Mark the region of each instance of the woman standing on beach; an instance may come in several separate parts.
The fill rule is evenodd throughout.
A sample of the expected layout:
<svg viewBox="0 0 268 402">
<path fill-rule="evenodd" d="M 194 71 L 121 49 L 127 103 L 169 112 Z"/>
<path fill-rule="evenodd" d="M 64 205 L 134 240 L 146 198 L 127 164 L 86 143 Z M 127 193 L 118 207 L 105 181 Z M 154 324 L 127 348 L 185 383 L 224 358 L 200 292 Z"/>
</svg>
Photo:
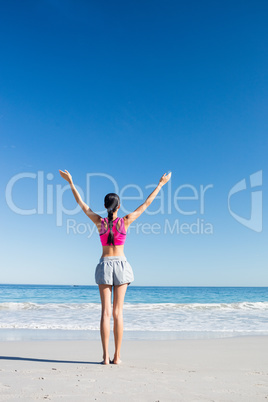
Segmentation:
<svg viewBox="0 0 268 402">
<path fill-rule="evenodd" d="M 148 196 L 144 203 L 139 206 L 134 212 L 128 214 L 121 219 L 117 216 L 120 205 L 120 200 L 118 195 L 114 193 L 110 193 L 105 196 L 104 205 L 107 210 L 108 217 L 104 218 L 93 212 L 90 208 L 81 198 L 73 183 L 71 174 L 66 170 L 64 171 L 59 170 L 60 174 L 69 184 L 76 200 L 79 205 L 85 213 L 97 227 L 99 232 L 102 245 L 102 255 L 95 271 L 95 280 L 99 287 L 102 309 L 100 325 L 100 329 L 103 351 L 103 364 L 109 364 L 109 362 L 116 364 L 120 364 L 120 352 L 123 334 L 123 304 L 127 286 L 134 280 L 133 271 L 124 254 L 124 244 L 126 237 L 128 227 L 145 211 L 155 198 L 162 186 L 168 182 L 171 176 L 171 173 L 163 175 L 154 191 Z M 110 362 L 108 349 L 110 332 L 111 304 L 112 289 L 114 286 L 113 307 L 114 333 L 115 348 L 114 359 Z"/>
</svg>

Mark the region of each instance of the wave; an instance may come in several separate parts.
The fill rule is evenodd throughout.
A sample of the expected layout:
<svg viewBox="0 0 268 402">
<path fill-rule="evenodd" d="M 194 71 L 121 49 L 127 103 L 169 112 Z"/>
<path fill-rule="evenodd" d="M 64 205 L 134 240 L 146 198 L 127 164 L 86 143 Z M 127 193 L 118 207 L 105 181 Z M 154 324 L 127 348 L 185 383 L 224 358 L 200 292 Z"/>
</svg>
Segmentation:
<svg viewBox="0 0 268 402">
<path fill-rule="evenodd" d="M 29 302 L 6 302 L 4 303 L 0 303 L 0 311 L 3 310 L 8 310 L 12 311 L 17 310 L 56 310 L 54 311 L 61 310 L 99 310 L 101 304 L 97 303 L 46 303 L 42 304 Z"/>
<path fill-rule="evenodd" d="M 180 304 L 170 303 L 148 304 L 142 304 L 144 303 L 136 304 L 125 304 L 124 308 L 129 309 L 158 310 L 218 310 L 268 310 L 268 302 L 239 302 L 237 303 L 189 303 L 185 304 L 181 303 Z"/>
<path fill-rule="evenodd" d="M 268 322 L 267 318 L 268 302 L 221 303 L 201 304 L 196 303 L 182 304 L 162 303 L 156 304 L 126 303 L 124 307 L 124 325 L 126 330 L 139 331 L 183 331 L 234 332 L 234 331 L 268 333 Z M 56 304 L 50 303 L 44 304 L 27 302 L 23 303 L 0 303 L 0 329 L 10 328 L 31 329 L 86 330 L 98 330 L 101 311 L 101 303 L 66 303 Z"/>
<path fill-rule="evenodd" d="M 210 310 L 224 311 L 251 310 L 264 311 L 268 311 L 268 302 L 240 302 L 236 303 L 189 303 L 185 304 L 181 303 L 124 303 L 124 309 L 136 311 L 140 310 L 171 311 L 177 310 L 186 311 L 196 311 L 203 310 L 212 311 Z M 68 310 L 75 310 L 100 311 L 100 303 L 44 303 L 44 304 L 28 302 L 6 302 L 4 303 L 0 303 L 0 311 L 33 310 L 47 310 L 53 311 Z"/>
</svg>

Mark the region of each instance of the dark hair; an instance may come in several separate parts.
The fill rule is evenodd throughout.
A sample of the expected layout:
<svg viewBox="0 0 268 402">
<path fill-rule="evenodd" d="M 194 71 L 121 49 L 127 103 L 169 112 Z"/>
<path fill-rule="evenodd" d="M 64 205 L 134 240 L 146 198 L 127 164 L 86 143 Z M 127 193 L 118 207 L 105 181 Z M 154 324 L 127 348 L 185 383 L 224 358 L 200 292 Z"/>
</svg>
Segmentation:
<svg viewBox="0 0 268 402">
<path fill-rule="evenodd" d="M 107 210 L 108 214 L 108 222 L 110 230 L 107 243 L 110 245 L 111 244 L 115 245 L 114 244 L 114 235 L 112 229 L 113 223 L 112 218 L 113 220 L 113 211 L 114 213 L 120 204 L 120 199 L 118 195 L 114 193 L 110 193 L 106 195 L 104 199 L 104 205 Z"/>
</svg>

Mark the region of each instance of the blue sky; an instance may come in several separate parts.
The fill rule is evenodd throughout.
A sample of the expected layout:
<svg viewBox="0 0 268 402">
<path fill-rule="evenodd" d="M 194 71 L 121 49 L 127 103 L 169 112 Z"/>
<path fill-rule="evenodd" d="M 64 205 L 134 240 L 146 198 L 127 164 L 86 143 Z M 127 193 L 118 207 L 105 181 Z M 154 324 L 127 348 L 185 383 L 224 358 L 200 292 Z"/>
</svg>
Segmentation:
<svg viewBox="0 0 268 402">
<path fill-rule="evenodd" d="M 125 196 L 137 196 L 139 192 L 145 199 L 164 172 L 172 170 L 171 188 L 163 187 L 163 201 L 155 200 L 148 211 L 163 210 L 155 215 L 142 214 L 127 237 L 125 253 L 134 270 L 136 285 L 217 286 L 268 286 L 267 217 L 267 89 L 268 53 L 267 3 L 263 1 L 187 2 L 173 1 L 115 2 L 28 0 L 6 2 L 1 11 L 0 20 L 1 43 L 0 86 L 1 248 L 1 266 L 0 283 L 94 284 L 94 271 L 101 254 L 101 245 L 97 234 L 89 236 L 92 225 L 84 213 L 63 214 L 59 225 L 60 192 L 65 183 L 58 173 L 58 169 L 67 169 L 72 175 L 75 184 L 90 195 L 90 206 L 97 212 L 102 210 L 104 195 L 115 190 L 107 175 L 111 176 Z M 244 178 L 247 188 L 233 195 L 230 202 L 232 212 L 249 220 L 252 207 L 259 219 L 262 212 L 262 231 L 246 227 L 233 217 L 228 210 L 228 194 L 232 187 Z M 29 215 L 14 213 L 6 195 L 12 179 L 18 174 L 22 175 L 12 188 L 11 200 L 20 209 L 27 210 L 39 207 L 39 212 Z M 64 208 L 71 210 L 77 206 L 70 191 L 65 191 L 62 202 Z M 263 183 L 254 189 L 250 188 L 250 176 L 258 171 Z M 141 200 L 123 200 L 124 209 L 133 210 L 140 204 Z M 204 197 L 204 212 L 200 211 L 200 186 L 210 186 Z M 259 203 L 251 202 L 252 190 L 257 191 L 263 202 L 262 211 Z M 211 233 L 192 233 L 203 225 L 212 227 Z M 174 196 L 194 196 L 198 199 L 174 201 Z M 150 232 L 153 222 L 161 226 L 158 235 Z M 167 230 L 183 225 L 185 233 Z M 88 187 L 86 178 L 95 173 Z"/>
</svg>

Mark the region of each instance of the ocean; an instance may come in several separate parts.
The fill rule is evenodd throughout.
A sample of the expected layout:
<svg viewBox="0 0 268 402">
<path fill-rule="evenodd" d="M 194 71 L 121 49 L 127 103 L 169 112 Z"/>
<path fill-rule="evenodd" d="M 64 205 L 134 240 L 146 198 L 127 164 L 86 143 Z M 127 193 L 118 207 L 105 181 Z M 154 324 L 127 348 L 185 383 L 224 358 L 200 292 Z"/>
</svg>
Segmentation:
<svg viewBox="0 0 268 402">
<path fill-rule="evenodd" d="M 127 290 L 124 308 L 124 338 L 133 339 L 181 339 L 223 337 L 246 335 L 268 335 L 268 287 L 146 287 L 130 285 Z M 29 337 L 33 339 L 99 339 L 99 325 L 101 309 L 98 286 L 65 286 L 43 285 L 0 285 L 0 340 L 23 339 Z"/>
</svg>

